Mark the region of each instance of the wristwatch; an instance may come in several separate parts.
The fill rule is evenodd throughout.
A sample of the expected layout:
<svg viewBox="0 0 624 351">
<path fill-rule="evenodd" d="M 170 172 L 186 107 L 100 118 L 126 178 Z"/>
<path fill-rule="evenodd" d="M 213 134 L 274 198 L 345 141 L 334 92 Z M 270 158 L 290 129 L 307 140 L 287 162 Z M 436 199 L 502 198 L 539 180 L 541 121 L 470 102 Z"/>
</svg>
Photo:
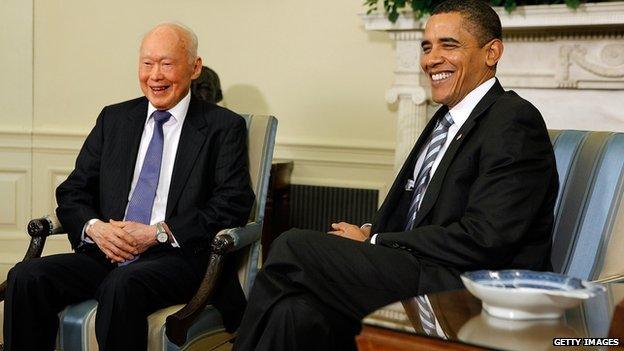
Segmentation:
<svg viewBox="0 0 624 351">
<path fill-rule="evenodd" d="M 162 244 L 166 243 L 169 241 L 169 237 L 163 226 L 162 222 L 159 222 L 155 224 L 157 229 L 156 234 L 156 241 Z"/>
</svg>

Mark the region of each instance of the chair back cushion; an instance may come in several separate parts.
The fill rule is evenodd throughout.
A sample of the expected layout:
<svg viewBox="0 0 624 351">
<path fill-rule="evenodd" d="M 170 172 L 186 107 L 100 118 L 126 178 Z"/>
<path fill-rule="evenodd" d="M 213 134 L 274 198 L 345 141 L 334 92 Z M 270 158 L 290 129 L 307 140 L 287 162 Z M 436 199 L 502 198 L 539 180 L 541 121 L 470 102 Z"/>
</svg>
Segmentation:
<svg viewBox="0 0 624 351">
<path fill-rule="evenodd" d="M 623 232 L 614 230 L 617 224 L 622 225 L 622 193 L 624 177 L 624 133 L 579 131 L 568 130 L 564 131 L 549 131 L 552 140 L 559 174 L 560 186 L 555 208 L 555 221 L 553 229 L 553 247 L 551 259 L 555 271 L 585 279 L 595 279 L 601 276 L 603 268 L 608 268 L 612 272 L 617 269 L 621 274 L 624 269 L 618 269 L 617 264 L 624 261 L 606 254 L 613 251 L 609 244 L 621 244 Z"/>
</svg>

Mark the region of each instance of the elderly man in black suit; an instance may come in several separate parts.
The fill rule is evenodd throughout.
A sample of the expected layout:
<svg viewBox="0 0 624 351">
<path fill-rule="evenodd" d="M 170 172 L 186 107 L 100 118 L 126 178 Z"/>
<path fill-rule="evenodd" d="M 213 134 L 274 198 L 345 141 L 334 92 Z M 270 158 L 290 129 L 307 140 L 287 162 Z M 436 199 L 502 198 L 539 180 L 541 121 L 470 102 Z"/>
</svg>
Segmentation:
<svg viewBox="0 0 624 351">
<path fill-rule="evenodd" d="M 195 292 L 205 271 L 210 244 L 215 234 L 223 228 L 244 225 L 248 219 L 254 196 L 250 186 L 247 155 L 247 131 L 243 118 L 228 110 L 202 101 L 190 94 L 191 80 L 199 75 L 203 62 L 197 55 L 197 38 L 191 30 L 179 24 L 169 23 L 156 26 L 144 38 L 141 44 L 139 62 L 139 81 L 144 97 L 105 107 L 79 153 L 74 171 L 57 189 L 57 214 L 76 252 L 51 256 L 20 263 L 9 272 L 6 298 L 4 335 L 7 350 L 53 350 L 58 324 L 57 313 L 69 304 L 92 298 L 97 299 L 96 335 L 100 350 L 145 350 L 147 345 L 147 316 L 160 308 L 187 301 Z M 224 293 L 229 305 L 215 301 L 217 306 L 227 311 L 226 322 L 235 325 L 244 308 L 244 296 L 238 284 L 228 284 L 234 288 Z"/>
<path fill-rule="evenodd" d="M 377 308 L 408 297 L 444 290 L 461 288 L 460 274 L 468 270 L 515 268 L 545 270 L 550 268 L 551 228 L 558 183 L 553 152 L 545 124 L 538 110 L 513 92 L 504 90 L 495 77 L 496 66 L 503 52 L 502 33 L 499 17 L 486 2 L 477 0 L 452 0 L 439 4 L 427 22 L 422 43 L 422 68 L 431 85 L 432 99 L 442 105 L 426 127 L 397 177 L 372 226 L 360 227 L 346 223 L 335 223 L 329 235 L 310 231 L 292 230 L 281 235 L 274 243 L 265 266 L 256 279 L 235 345 L 234 350 L 354 350 L 354 336 L 361 327 L 361 319 Z"/>
</svg>

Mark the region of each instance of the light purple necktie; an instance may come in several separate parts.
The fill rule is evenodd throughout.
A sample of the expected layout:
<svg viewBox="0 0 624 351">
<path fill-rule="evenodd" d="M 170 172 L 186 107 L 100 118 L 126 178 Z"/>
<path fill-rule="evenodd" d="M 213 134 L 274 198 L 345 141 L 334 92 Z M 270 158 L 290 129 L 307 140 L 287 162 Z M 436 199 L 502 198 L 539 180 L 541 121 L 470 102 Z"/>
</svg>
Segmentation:
<svg viewBox="0 0 624 351">
<path fill-rule="evenodd" d="M 152 209 L 159 180 L 161 165 L 164 139 L 163 134 L 163 124 L 167 122 L 171 116 L 170 112 L 159 110 L 155 110 L 152 115 L 155 123 L 152 137 L 147 150 L 143 163 L 140 174 L 127 208 L 126 215 L 124 220 L 137 222 L 149 225 L 151 218 Z M 129 260 L 121 263 L 118 265 L 126 265 L 139 258 L 138 254 L 133 260 Z"/>
</svg>

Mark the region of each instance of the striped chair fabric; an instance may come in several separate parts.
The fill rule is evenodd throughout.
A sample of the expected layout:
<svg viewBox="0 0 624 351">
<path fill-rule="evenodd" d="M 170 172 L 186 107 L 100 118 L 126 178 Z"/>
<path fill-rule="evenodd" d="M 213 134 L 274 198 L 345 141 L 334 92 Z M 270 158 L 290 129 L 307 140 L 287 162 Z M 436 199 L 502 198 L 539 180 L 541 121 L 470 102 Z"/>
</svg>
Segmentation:
<svg viewBox="0 0 624 351">
<path fill-rule="evenodd" d="M 579 131 L 573 130 L 551 130 L 550 135 L 554 148 L 560 183 L 560 187 L 555 208 L 555 223 L 553 231 L 553 248 L 551 257 L 555 271 L 580 278 L 591 280 L 610 281 L 622 279 L 624 272 L 624 206 L 623 202 L 624 176 L 624 133 Z"/>
</svg>

